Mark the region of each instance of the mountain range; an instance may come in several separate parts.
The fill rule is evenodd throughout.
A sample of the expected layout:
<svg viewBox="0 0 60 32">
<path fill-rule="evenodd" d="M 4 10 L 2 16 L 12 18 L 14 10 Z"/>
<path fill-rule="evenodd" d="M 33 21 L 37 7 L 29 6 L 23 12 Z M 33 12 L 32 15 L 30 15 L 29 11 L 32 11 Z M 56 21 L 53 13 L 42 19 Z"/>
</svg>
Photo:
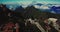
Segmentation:
<svg viewBox="0 0 60 32">
<path fill-rule="evenodd" d="M 14 12 L 15 10 L 15 9 L 20 7 L 21 5 L 23 9 L 24 8 L 25 10 L 26 7 L 33 6 L 37 9 L 38 9 L 44 12 L 48 12 L 58 14 L 60 14 L 60 4 L 45 4 L 38 3 L 34 4 L 33 5 L 31 4 L 27 5 L 19 4 L 6 4 L 6 7 L 10 9 L 11 10 L 12 8 Z"/>
</svg>

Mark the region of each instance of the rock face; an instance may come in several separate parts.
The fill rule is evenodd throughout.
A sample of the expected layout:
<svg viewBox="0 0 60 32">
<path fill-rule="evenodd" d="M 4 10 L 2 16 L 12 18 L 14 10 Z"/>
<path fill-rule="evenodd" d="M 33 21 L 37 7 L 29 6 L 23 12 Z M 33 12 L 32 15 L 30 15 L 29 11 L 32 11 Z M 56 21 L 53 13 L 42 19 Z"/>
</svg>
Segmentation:
<svg viewBox="0 0 60 32">
<path fill-rule="evenodd" d="M 0 25 L 4 23 L 8 20 L 8 13 L 11 12 L 7 7 L 6 9 L 6 5 L 1 4 L 0 7 L 0 22 L 1 20 Z"/>
<path fill-rule="evenodd" d="M 44 26 L 43 21 L 48 18 L 56 18 L 60 19 L 60 15 L 59 14 L 55 14 L 47 12 L 42 12 L 41 10 L 37 9 L 33 6 L 29 6 L 25 8 L 24 8 L 21 6 L 15 9 L 17 10 L 13 11 L 12 11 L 5 7 L 5 5 L 4 5 L 0 6 L 0 8 L 1 12 L 0 10 L 1 14 L 0 12 L 0 25 L 3 23 L 8 22 L 9 18 L 10 19 L 14 20 L 12 22 L 14 21 L 15 23 L 18 22 L 19 22 L 19 25 L 21 28 L 20 27 L 21 31 L 22 31 L 27 28 L 27 29 L 32 29 L 33 28 L 34 32 L 36 32 L 37 29 L 38 30 L 37 26 L 36 28 L 37 23 L 36 25 L 32 25 L 31 23 L 28 23 L 28 28 L 26 27 L 25 29 L 25 23 L 24 19 L 32 18 L 33 19 L 38 18 L 39 22 L 39 24 L 41 24 L 41 26 Z M 11 13 L 11 17 L 8 17 L 8 13 Z M 29 31 L 31 30 L 27 30 Z M 54 9 L 55 9 L 55 8 L 54 7 Z M 48 11 L 48 10 L 47 9 L 47 11 Z M 29 26 L 30 26 L 30 27 L 29 28 Z M 38 26 L 39 26 L 39 25 L 38 25 Z M 35 30 L 35 29 L 36 29 L 36 30 Z M 31 31 L 32 32 L 32 30 Z"/>
</svg>

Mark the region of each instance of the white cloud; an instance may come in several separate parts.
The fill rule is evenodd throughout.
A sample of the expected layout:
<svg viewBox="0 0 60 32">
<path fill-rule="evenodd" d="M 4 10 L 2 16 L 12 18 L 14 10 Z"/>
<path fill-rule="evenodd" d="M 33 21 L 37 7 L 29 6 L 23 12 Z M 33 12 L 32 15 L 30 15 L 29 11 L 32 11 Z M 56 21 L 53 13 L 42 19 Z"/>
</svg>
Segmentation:
<svg viewBox="0 0 60 32">
<path fill-rule="evenodd" d="M 50 9 L 49 6 L 44 5 L 40 6 L 38 5 L 34 5 L 35 8 L 40 9 L 45 9 L 43 10 L 47 9 Z"/>
<path fill-rule="evenodd" d="M 23 6 L 21 7 L 26 8 L 28 6 Z"/>
<path fill-rule="evenodd" d="M 47 6 L 43 5 L 39 7 L 41 8 L 39 9 L 51 9 Z"/>
<path fill-rule="evenodd" d="M 40 7 L 41 6 L 35 5 L 34 6 L 35 8 L 39 9 Z"/>
</svg>

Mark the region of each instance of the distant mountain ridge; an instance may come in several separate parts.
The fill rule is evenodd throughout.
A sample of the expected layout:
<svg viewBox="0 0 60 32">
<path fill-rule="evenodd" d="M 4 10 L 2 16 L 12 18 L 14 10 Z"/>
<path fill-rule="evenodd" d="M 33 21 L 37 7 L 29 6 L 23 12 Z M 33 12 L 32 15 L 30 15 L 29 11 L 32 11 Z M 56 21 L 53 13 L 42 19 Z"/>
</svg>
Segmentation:
<svg viewBox="0 0 60 32">
<path fill-rule="evenodd" d="M 26 6 L 21 4 L 14 4 L 8 5 L 10 4 L 7 5 L 6 3 L 6 6 L 7 8 L 15 10 L 15 9 L 20 7 L 21 6 L 23 7 L 21 8 L 25 8 L 24 9 L 29 6 L 33 6 L 35 7 L 35 8 L 40 10 L 43 11 L 47 12 L 60 14 L 60 7 L 59 9 L 60 5 L 58 4 L 44 4 L 38 3 L 34 4 L 34 3 L 32 4 L 34 5 L 30 4 Z M 53 8 L 54 7 L 56 8 Z"/>
</svg>

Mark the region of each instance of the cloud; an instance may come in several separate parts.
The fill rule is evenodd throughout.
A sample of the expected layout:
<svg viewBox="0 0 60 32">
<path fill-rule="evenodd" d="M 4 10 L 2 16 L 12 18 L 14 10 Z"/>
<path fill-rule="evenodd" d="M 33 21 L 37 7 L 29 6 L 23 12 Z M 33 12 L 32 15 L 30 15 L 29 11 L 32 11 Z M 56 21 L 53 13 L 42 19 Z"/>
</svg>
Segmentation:
<svg viewBox="0 0 60 32">
<path fill-rule="evenodd" d="M 34 5 L 35 8 L 40 9 L 40 6 L 38 5 Z"/>
<path fill-rule="evenodd" d="M 39 9 L 51 9 L 47 6 L 43 5 L 39 7 L 41 8 Z"/>
</svg>

